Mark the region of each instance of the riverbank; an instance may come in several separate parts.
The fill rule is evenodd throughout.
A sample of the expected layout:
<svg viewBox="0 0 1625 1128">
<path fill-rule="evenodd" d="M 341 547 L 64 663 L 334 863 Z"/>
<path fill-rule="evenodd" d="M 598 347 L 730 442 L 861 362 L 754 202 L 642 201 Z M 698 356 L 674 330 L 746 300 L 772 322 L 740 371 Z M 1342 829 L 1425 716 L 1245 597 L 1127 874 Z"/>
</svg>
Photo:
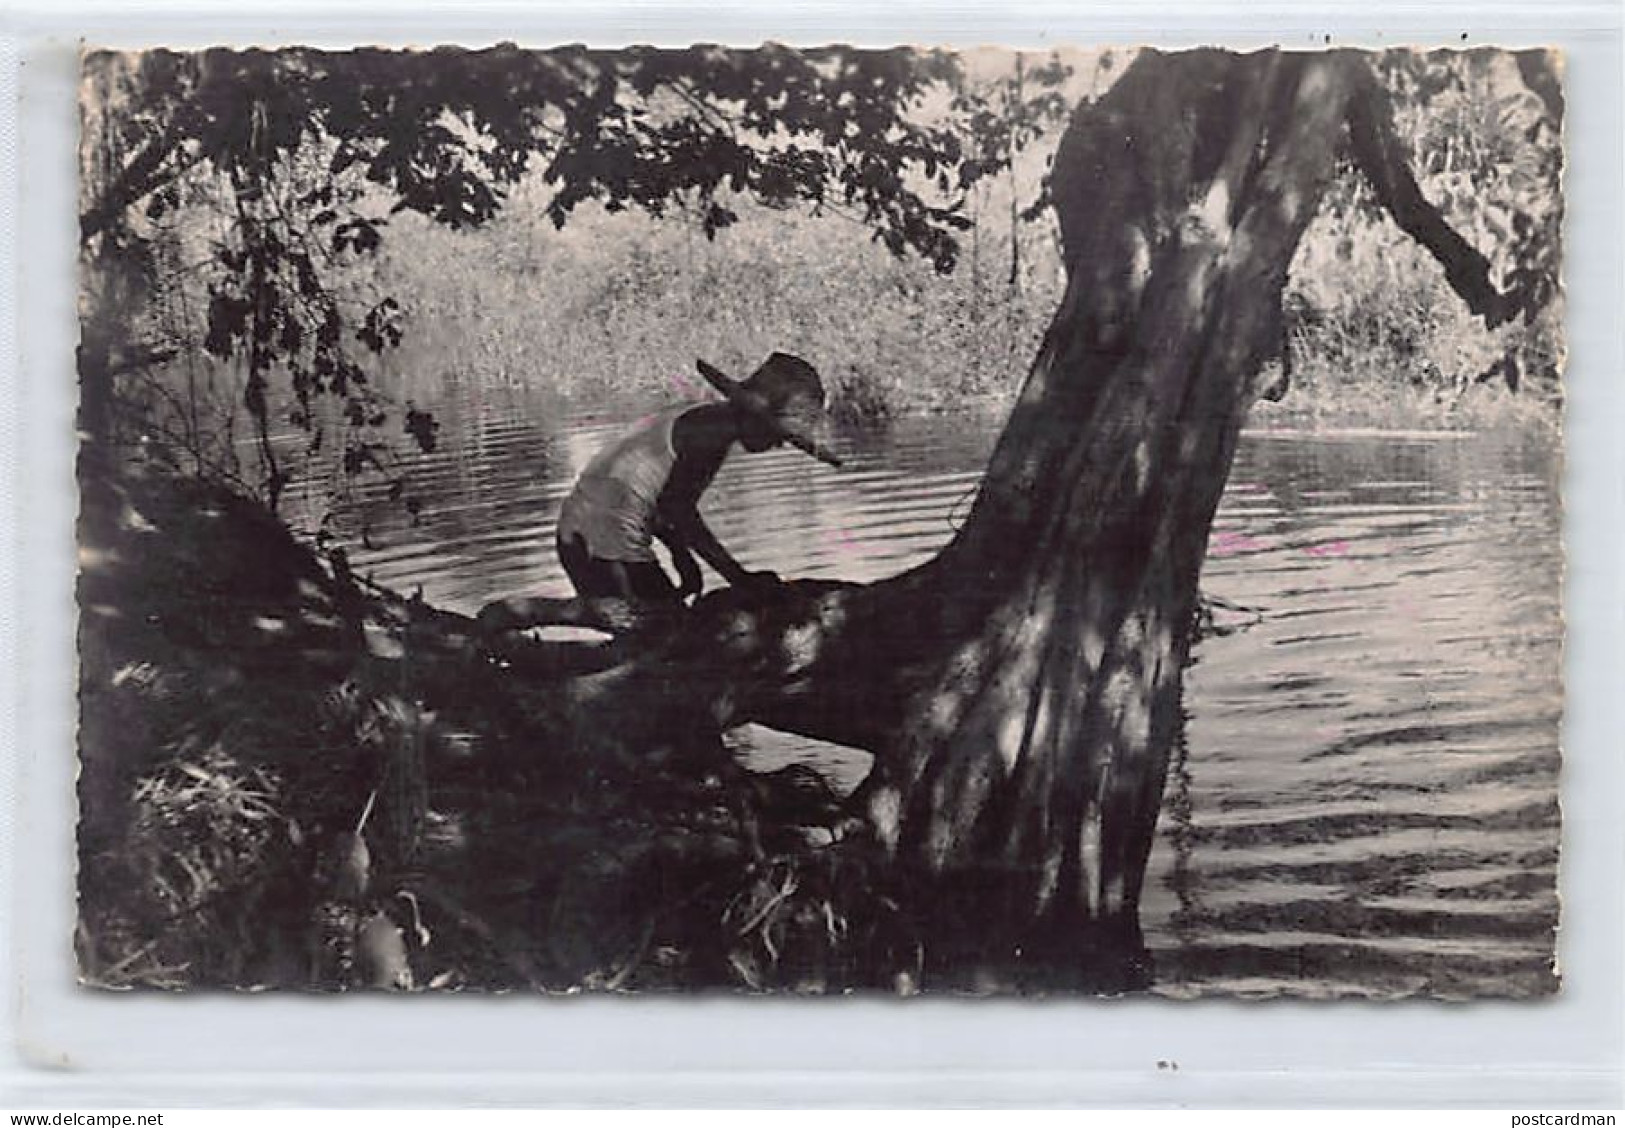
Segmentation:
<svg viewBox="0 0 1625 1128">
<path fill-rule="evenodd" d="M 1252 406 L 1246 426 L 1265 429 L 1287 428 L 1311 432 L 1353 430 L 1380 432 L 1416 431 L 1507 432 L 1559 439 L 1562 421 L 1560 406 L 1507 391 L 1504 387 L 1477 385 L 1449 395 L 1418 386 L 1361 381 L 1335 387 L 1295 385 L 1279 403 L 1261 399 Z M 989 420 L 1006 414 L 1016 398 L 1014 389 L 943 402 L 935 396 L 921 402 L 895 397 L 878 421 L 903 417 L 963 414 Z M 858 405 L 836 401 L 831 406 L 837 417 L 861 426 L 878 422 Z"/>
<path fill-rule="evenodd" d="M 916 259 L 894 257 L 859 225 L 740 204 L 740 221 L 710 240 L 686 224 L 584 210 L 558 232 L 519 201 L 480 233 L 456 233 L 402 215 L 397 241 L 386 244 L 376 282 L 400 298 L 407 315 L 407 350 L 391 363 L 403 400 L 429 401 L 448 371 L 480 386 L 543 389 L 575 404 L 627 398 L 646 401 L 705 392 L 692 364 L 699 356 L 741 376 L 776 349 L 804 355 L 822 372 L 837 418 L 869 424 L 912 414 L 953 412 L 975 404 L 1006 404 L 1019 391 L 1066 285 L 1051 223 L 1004 224 L 989 216 L 965 235 L 959 267 L 945 276 Z M 1318 218 L 1307 234 L 1283 301 L 1295 383 L 1281 409 L 1321 426 L 1481 428 L 1557 417 L 1562 315 L 1555 307 L 1530 324 L 1488 332 L 1445 283 L 1436 263 L 1397 231 L 1341 212 Z M 1501 377 L 1474 379 L 1502 357 L 1521 364 L 1520 390 L 1513 394 Z"/>
<path fill-rule="evenodd" d="M 1280 402 L 1257 401 L 1251 410 L 1247 425 L 1254 428 L 1289 428 L 1313 431 L 1360 429 L 1381 432 L 1415 431 L 1508 432 L 1559 442 L 1562 422 L 1560 406 L 1526 395 L 1515 394 L 1498 385 L 1472 385 L 1462 390 L 1447 392 L 1406 383 L 1350 379 L 1336 384 L 1325 378 L 1294 382 L 1294 386 Z"/>
</svg>

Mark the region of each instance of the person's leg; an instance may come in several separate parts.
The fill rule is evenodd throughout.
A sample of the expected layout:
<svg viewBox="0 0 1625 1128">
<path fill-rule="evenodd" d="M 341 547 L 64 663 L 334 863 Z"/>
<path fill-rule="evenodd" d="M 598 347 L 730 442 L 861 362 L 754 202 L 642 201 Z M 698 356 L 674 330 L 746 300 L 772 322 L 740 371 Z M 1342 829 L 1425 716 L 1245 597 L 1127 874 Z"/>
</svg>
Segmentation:
<svg viewBox="0 0 1625 1128">
<path fill-rule="evenodd" d="M 627 593 L 623 590 L 618 577 L 609 563 L 596 559 L 590 555 L 582 538 L 578 535 L 566 539 L 561 537 L 556 540 L 557 555 L 562 566 L 578 595 L 589 598 L 606 597 L 625 597 Z"/>
<path fill-rule="evenodd" d="M 627 562 L 617 565 L 623 569 L 628 589 L 634 598 L 648 603 L 679 603 L 680 599 L 677 588 L 661 566 L 654 562 Z"/>
<path fill-rule="evenodd" d="M 558 539 L 556 546 L 561 564 L 579 595 L 588 598 L 613 597 L 660 604 L 680 602 L 677 589 L 663 568 L 657 562 L 630 562 L 605 560 L 594 557 L 589 553 L 583 540 L 578 535 L 567 539 Z"/>
</svg>

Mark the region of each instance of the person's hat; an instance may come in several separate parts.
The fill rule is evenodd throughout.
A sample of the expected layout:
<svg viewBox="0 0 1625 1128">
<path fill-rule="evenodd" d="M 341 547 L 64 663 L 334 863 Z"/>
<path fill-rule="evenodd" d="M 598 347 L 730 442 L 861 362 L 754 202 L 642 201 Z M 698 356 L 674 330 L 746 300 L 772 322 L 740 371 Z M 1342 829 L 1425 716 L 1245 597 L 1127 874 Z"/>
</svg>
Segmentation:
<svg viewBox="0 0 1625 1128">
<path fill-rule="evenodd" d="M 793 446 L 835 467 L 842 466 L 841 460 L 819 437 L 827 423 L 826 396 L 822 381 L 811 364 L 791 354 L 775 352 L 745 381 L 735 381 L 702 359 L 696 362 L 697 370 L 731 402 L 753 413 Z"/>
</svg>

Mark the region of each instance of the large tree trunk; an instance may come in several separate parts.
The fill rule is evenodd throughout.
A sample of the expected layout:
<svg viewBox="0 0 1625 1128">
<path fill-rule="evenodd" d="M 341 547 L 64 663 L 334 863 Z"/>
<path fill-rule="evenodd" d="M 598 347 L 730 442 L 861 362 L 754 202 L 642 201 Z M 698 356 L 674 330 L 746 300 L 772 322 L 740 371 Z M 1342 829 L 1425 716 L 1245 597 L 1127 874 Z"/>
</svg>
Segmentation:
<svg viewBox="0 0 1625 1128">
<path fill-rule="evenodd" d="M 703 709 L 721 726 L 747 719 L 872 749 L 878 763 L 857 798 L 870 837 L 891 860 L 929 944 L 927 966 L 939 987 L 1109 990 L 1140 984 L 1148 972 L 1136 914 L 1170 752 L 1181 724 L 1181 681 L 1207 537 L 1260 366 L 1279 346 L 1281 294 L 1297 244 L 1334 173 L 1339 152 L 1350 152 L 1401 225 L 1439 257 L 1454 288 L 1493 322 L 1505 316 L 1484 262 L 1423 198 L 1402 159 L 1381 95 L 1359 54 L 1145 53 L 1103 99 L 1078 110 L 1057 153 L 1052 183 L 1070 282 L 963 530 L 935 560 L 876 586 L 793 583 L 770 597 L 731 591 L 704 601 L 692 627 L 645 659 L 577 682 L 577 703 L 635 699 L 659 705 L 616 713 L 650 740 L 681 710 Z"/>
<path fill-rule="evenodd" d="M 935 582 L 992 593 L 982 621 L 907 706 L 906 729 L 869 788 L 869 810 L 881 838 L 928 892 L 940 948 L 935 964 L 976 985 L 1128 987 L 1145 975 L 1136 911 L 1168 759 L 1179 726 L 1181 680 L 1205 544 L 1258 368 L 1276 347 L 1280 295 L 1294 250 L 1334 169 L 1350 84 L 1348 61 L 1337 57 L 1201 54 L 1143 59 L 1100 104 L 1079 110 L 1058 152 L 1053 184 L 1069 276 L 1067 291 L 963 532 L 931 569 Z"/>
</svg>

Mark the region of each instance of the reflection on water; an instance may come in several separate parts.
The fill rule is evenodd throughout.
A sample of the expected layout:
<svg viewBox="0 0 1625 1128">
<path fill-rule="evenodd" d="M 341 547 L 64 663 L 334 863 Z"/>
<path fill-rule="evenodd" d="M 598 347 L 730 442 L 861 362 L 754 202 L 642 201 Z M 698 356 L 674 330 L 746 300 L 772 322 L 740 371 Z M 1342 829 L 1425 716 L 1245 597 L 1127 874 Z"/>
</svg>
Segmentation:
<svg viewBox="0 0 1625 1128">
<path fill-rule="evenodd" d="M 1267 613 L 1259 627 L 1203 644 L 1186 679 L 1186 738 L 1170 779 L 1162 836 L 1146 891 L 1145 922 L 1159 949 L 1159 976 L 1167 992 L 1229 991 L 1336 995 L 1417 991 L 1454 995 L 1536 993 L 1554 988 L 1550 961 L 1556 921 L 1558 731 L 1561 703 L 1560 530 L 1551 456 L 1483 438 L 1253 435 L 1243 441 L 1211 542 L 1204 588 Z"/>
<path fill-rule="evenodd" d="M 1558 730 L 1561 688 L 1559 515 L 1551 454 L 1512 442 L 1465 436 L 1247 434 L 1216 522 L 1203 589 L 1265 615 L 1252 630 L 1202 643 L 1186 683 L 1186 734 L 1172 771 L 1142 913 L 1162 992 L 1347 996 L 1417 990 L 1449 995 L 1542 993 L 1554 987 L 1550 958 L 1556 915 Z M 351 517 L 370 531 L 355 561 L 382 581 L 466 612 L 499 595 L 568 592 L 551 547 L 553 517 L 576 470 L 639 410 L 564 416 L 521 395 L 476 397 L 457 388 L 439 410 L 449 445 L 412 468 L 412 487 L 426 505 L 416 526 L 381 496 L 359 499 Z M 907 420 L 883 436 L 847 438 L 848 469 L 837 472 L 789 450 L 731 458 L 704 504 L 713 526 L 746 565 L 792 576 L 876 580 L 926 558 L 964 514 L 999 424 L 989 420 Z M 867 770 L 868 756 L 754 729 L 743 734 L 743 754 L 762 767 L 805 758 L 850 787 Z"/>
</svg>

